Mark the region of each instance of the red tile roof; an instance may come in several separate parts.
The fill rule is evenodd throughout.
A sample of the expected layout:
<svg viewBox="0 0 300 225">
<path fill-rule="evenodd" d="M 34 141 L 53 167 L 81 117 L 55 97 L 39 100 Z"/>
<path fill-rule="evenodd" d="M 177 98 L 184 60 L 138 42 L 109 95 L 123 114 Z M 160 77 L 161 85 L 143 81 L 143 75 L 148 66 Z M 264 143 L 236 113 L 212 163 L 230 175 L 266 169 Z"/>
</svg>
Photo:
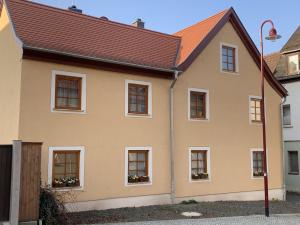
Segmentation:
<svg viewBox="0 0 300 225">
<path fill-rule="evenodd" d="M 181 47 L 178 58 L 177 63 L 180 64 L 184 62 L 188 57 L 203 40 L 208 34 L 216 25 L 223 17 L 228 11 L 229 10 L 225 10 L 221 12 L 202 21 L 189 27 L 182 30 L 174 34 L 175 35 L 181 37 L 182 41 L 181 42 Z"/>
<path fill-rule="evenodd" d="M 122 62 L 166 69 L 174 68 L 177 51 L 180 42 L 180 38 L 174 36 L 135 27 L 110 21 L 102 20 L 98 18 L 76 13 L 39 4 L 23 0 L 7 0 L 11 16 L 18 36 L 25 46 L 50 50 L 59 52 Z"/>
<path fill-rule="evenodd" d="M 185 71 L 207 45 L 227 22 L 231 22 L 234 28 L 244 43 L 253 59 L 258 66 L 260 65 L 260 54 L 238 17 L 233 8 L 221 12 L 205 20 L 172 35 L 165 34 L 115 22 L 102 20 L 98 18 L 76 13 L 70 11 L 43 5 L 25 0 L 4 0 L 8 3 L 8 7 L 17 35 L 23 43 L 23 48 L 38 51 L 42 51 L 46 50 L 56 54 L 61 54 L 70 55 L 79 58 L 91 59 L 128 64 L 132 66 L 145 66 L 151 69 L 162 69 L 170 71 L 175 69 Z M 288 93 L 283 87 L 273 76 L 267 64 L 265 64 L 266 76 L 267 80 L 278 93 L 283 96 Z"/>
</svg>

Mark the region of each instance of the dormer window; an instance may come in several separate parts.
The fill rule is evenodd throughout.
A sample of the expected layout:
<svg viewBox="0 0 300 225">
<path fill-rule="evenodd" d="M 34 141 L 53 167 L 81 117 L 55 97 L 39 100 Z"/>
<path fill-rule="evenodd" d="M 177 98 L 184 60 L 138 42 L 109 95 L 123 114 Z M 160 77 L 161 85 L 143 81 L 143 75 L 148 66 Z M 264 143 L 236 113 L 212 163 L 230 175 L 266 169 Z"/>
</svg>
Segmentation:
<svg viewBox="0 0 300 225">
<path fill-rule="evenodd" d="M 288 74 L 291 75 L 299 73 L 299 54 L 297 53 L 295 54 L 288 55 L 287 60 Z"/>
</svg>

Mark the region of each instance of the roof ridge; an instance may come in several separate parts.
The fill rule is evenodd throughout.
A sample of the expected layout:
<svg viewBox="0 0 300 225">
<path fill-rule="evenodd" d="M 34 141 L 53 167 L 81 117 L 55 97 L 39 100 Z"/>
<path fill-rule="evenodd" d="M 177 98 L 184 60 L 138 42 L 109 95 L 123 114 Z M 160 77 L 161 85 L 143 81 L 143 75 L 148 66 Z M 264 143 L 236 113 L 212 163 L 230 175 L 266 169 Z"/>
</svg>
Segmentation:
<svg viewBox="0 0 300 225">
<path fill-rule="evenodd" d="M 36 7 L 42 8 L 46 10 L 49 10 L 61 13 L 64 13 L 68 15 L 73 16 L 80 17 L 84 19 L 88 19 L 104 23 L 108 23 L 115 26 L 123 27 L 129 29 L 133 29 L 137 31 L 150 33 L 155 34 L 162 36 L 170 37 L 176 39 L 182 39 L 179 37 L 174 35 L 161 32 L 148 29 L 144 28 L 143 29 L 135 27 L 134 26 L 123 23 L 118 22 L 109 20 L 108 21 L 104 20 L 102 20 L 98 17 L 85 14 L 81 14 L 69 11 L 69 10 L 56 7 L 36 2 L 27 0 L 6 0 L 8 1 L 12 1 L 16 3 L 23 4 L 32 5 Z"/>
<path fill-rule="evenodd" d="M 202 23 L 206 22 L 206 21 L 218 16 L 219 15 L 223 13 L 227 12 L 232 8 L 228 8 L 226 9 L 221 11 L 217 13 L 202 20 L 183 29 L 178 31 L 172 35 L 175 35 L 179 33 L 187 30 L 193 27 L 194 26 L 198 25 Z"/>
<path fill-rule="evenodd" d="M 285 51 L 287 50 L 284 51 L 284 50 L 288 45 L 289 42 L 293 39 L 296 34 L 300 29 L 300 24 L 294 31 L 291 35 L 287 41 L 281 49 L 280 52 L 287 52 Z"/>
</svg>

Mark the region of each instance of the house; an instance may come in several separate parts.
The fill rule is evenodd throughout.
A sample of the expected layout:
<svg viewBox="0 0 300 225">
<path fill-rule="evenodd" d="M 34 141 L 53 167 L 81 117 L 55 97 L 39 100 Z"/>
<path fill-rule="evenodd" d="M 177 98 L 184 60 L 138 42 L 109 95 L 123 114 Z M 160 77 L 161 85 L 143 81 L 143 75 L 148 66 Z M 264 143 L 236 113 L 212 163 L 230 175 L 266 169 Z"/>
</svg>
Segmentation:
<svg viewBox="0 0 300 225">
<path fill-rule="evenodd" d="M 145 29 L 143 21 L 139 20 L 131 26 L 112 21 L 105 17 L 97 18 L 86 15 L 75 7 L 65 10 L 22 0 L 4 0 L 0 21 L 0 80 L 0 102 L 4 107 L 0 107 L 0 143 L 8 143 L 16 139 L 32 142 L 42 142 L 42 182 L 50 185 L 58 191 L 70 191 L 76 194 L 76 199 L 66 204 L 69 209 L 74 211 L 169 203 L 192 199 L 200 201 L 229 200 L 248 200 L 263 199 L 262 158 L 262 130 L 260 110 L 260 55 L 233 8 L 221 12 L 198 23 L 171 35 Z M 265 63 L 268 161 L 270 198 L 284 199 L 281 123 L 280 106 L 282 99 L 287 93 Z"/>
<path fill-rule="evenodd" d="M 266 60 L 273 69 L 274 76 L 281 82 L 284 87 L 288 90 L 289 94 L 283 105 L 283 134 L 285 154 L 285 177 L 286 189 L 289 191 L 293 191 L 300 192 L 299 160 L 298 156 L 300 149 L 300 109 L 299 104 L 300 90 L 300 75 L 299 64 L 300 42 L 300 28 L 299 26 L 290 38 L 280 51 L 272 54 L 266 57 Z"/>
</svg>

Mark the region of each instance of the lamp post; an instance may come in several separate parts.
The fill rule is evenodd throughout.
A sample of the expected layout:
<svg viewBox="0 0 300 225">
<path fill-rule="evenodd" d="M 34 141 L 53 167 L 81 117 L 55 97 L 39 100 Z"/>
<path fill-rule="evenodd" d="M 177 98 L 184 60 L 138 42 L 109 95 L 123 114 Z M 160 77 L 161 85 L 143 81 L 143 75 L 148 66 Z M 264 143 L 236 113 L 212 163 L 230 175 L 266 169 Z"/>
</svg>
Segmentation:
<svg viewBox="0 0 300 225">
<path fill-rule="evenodd" d="M 268 183 L 267 163 L 266 146 L 266 131 L 265 112 L 265 101 L 264 80 L 264 67 L 263 46 L 263 26 L 267 23 L 271 23 L 272 27 L 269 32 L 269 36 L 266 37 L 267 41 L 268 40 L 274 41 L 282 37 L 279 35 L 277 35 L 277 32 L 272 21 L 270 20 L 265 20 L 261 25 L 260 33 L 260 37 L 261 57 L 261 93 L 262 97 L 261 104 L 261 118 L 262 122 L 263 140 L 263 161 L 264 179 L 264 183 L 265 203 L 265 216 L 269 218 L 269 204 Z"/>
</svg>

